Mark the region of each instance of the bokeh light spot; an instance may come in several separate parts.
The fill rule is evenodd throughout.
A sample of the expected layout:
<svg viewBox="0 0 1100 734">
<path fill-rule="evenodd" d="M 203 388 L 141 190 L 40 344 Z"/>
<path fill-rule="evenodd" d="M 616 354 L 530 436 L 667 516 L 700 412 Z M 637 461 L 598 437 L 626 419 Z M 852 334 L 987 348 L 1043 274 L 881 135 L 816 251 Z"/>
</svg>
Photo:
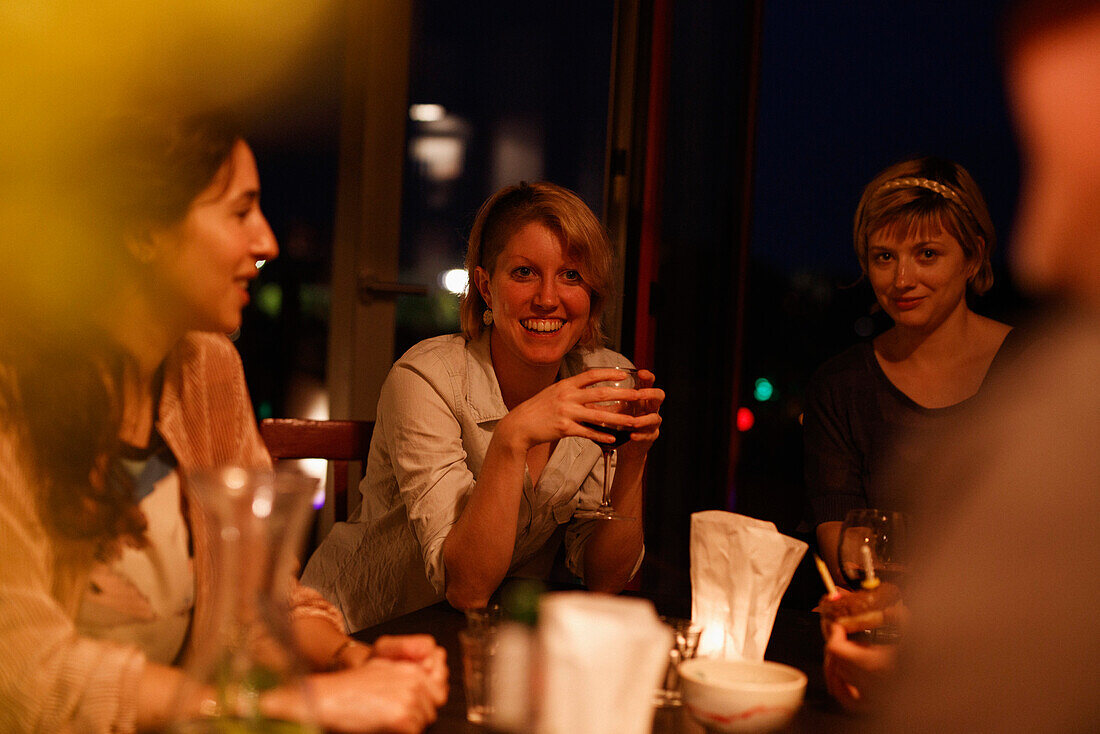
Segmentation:
<svg viewBox="0 0 1100 734">
<path fill-rule="evenodd" d="M 465 269 L 459 268 L 444 271 L 440 274 L 439 281 L 443 288 L 455 295 L 464 295 L 468 284 L 468 278 Z"/>
<path fill-rule="evenodd" d="M 766 378 L 761 377 L 756 380 L 754 384 L 753 396 L 758 401 L 765 402 L 771 399 L 774 394 L 774 385 Z"/>
<path fill-rule="evenodd" d="M 739 431 L 745 432 L 751 429 L 755 422 L 755 417 L 752 411 L 746 407 L 740 407 L 737 412 L 736 419 L 736 424 Z"/>
<path fill-rule="evenodd" d="M 272 318 L 277 318 L 281 312 L 283 296 L 281 286 L 277 283 L 265 283 L 259 290 L 257 294 L 256 301 L 257 308 L 266 315 Z"/>
</svg>

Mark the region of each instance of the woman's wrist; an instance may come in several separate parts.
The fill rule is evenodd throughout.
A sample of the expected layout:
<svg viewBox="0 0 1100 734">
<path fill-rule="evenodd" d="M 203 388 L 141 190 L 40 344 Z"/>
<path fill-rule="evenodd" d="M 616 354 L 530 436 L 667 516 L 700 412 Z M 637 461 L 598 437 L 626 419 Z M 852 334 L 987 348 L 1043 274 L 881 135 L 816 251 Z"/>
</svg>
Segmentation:
<svg viewBox="0 0 1100 734">
<path fill-rule="evenodd" d="M 308 710 L 301 686 L 283 686 L 264 692 L 259 699 L 259 706 L 260 712 L 263 716 L 277 721 L 300 722 L 306 719 Z M 319 695 L 321 686 L 315 685 L 310 685 L 313 696 Z M 314 706 L 319 705 L 319 701 L 313 700 Z M 311 680 L 317 676 L 310 676 Z M 315 684 L 315 680 L 309 681 Z"/>
<path fill-rule="evenodd" d="M 349 637 L 334 650 L 326 667 L 327 671 L 334 671 L 358 667 L 371 657 L 372 651 L 370 646 L 359 642 Z"/>
<path fill-rule="evenodd" d="M 487 452 L 495 450 L 508 457 L 526 459 L 527 452 L 533 445 L 526 441 L 518 434 L 514 423 L 513 414 L 509 413 L 500 420 L 493 432 Z"/>
<path fill-rule="evenodd" d="M 615 476 L 612 487 L 612 496 L 628 496 L 634 494 L 640 495 L 642 491 L 642 480 L 646 463 L 646 454 L 639 455 L 617 457 L 616 461 Z"/>
</svg>

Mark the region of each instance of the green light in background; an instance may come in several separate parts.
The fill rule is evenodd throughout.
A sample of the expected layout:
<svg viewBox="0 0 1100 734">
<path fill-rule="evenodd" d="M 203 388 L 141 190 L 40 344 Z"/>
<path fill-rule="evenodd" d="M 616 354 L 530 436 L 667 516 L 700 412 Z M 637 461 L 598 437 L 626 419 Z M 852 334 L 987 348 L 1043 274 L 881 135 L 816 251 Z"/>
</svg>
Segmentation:
<svg viewBox="0 0 1100 734">
<path fill-rule="evenodd" d="M 765 402 L 771 399 L 774 393 L 774 385 L 766 378 L 758 378 L 754 384 L 754 388 L 753 395 L 756 400 L 761 402 Z"/>
<path fill-rule="evenodd" d="M 277 283 L 266 283 L 260 287 L 256 295 L 256 305 L 259 310 L 271 318 L 277 318 L 282 308 L 282 291 L 281 286 Z"/>
</svg>

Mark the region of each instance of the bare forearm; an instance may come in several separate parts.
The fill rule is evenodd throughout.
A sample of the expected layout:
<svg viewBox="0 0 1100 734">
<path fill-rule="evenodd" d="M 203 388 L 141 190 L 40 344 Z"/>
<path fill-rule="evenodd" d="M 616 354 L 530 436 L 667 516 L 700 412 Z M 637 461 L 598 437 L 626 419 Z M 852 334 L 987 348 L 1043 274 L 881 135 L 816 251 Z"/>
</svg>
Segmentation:
<svg viewBox="0 0 1100 734">
<path fill-rule="evenodd" d="M 139 731 L 162 731 L 174 721 L 212 715 L 215 698 L 215 692 L 212 686 L 197 683 L 184 687 L 186 676 L 180 669 L 155 664 L 147 663 L 138 682 L 136 726 Z M 282 720 L 297 721 L 302 719 L 306 708 L 298 689 L 291 688 L 279 688 L 265 693 L 259 705 L 265 715 Z"/>
<path fill-rule="evenodd" d="M 173 716 L 197 716 L 200 712 L 200 707 L 203 700 L 212 696 L 209 691 L 196 687 L 191 695 L 185 700 L 181 698 L 177 702 L 177 694 L 185 678 L 181 670 L 152 663 L 146 663 L 138 681 L 136 724 L 138 731 L 161 731 L 170 723 Z"/>
<path fill-rule="evenodd" d="M 601 522 L 590 537 L 585 547 L 584 558 L 585 584 L 592 590 L 614 593 L 621 591 L 629 580 L 644 544 L 642 476 L 644 467 L 644 460 L 625 462 L 618 469 L 612 489 L 612 501 L 618 513 L 634 519 Z"/>
<path fill-rule="evenodd" d="M 484 605 L 506 575 L 511 563 L 526 460 L 526 447 L 508 442 L 503 436 L 494 436 L 487 451 L 481 473 L 465 508 L 444 542 L 443 552 L 447 581 L 446 595 L 449 602 L 457 608 L 472 608 Z"/>
<path fill-rule="evenodd" d="M 293 633 L 301 655 L 312 670 L 321 671 L 350 667 L 360 663 L 369 656 L 369 647 L 360 643 L 349 645 L 350 640 L 343 631 L 336 628 L 329 619 L 319 616 L 299 616 L 293 620 Z"/>
<path fill-rule="evenodd" d="M 643 546 L 643 536 L 640 511 L 634 520 L 605 521 L 589 539 L 584 550 L 585 557 L 584 568 L 586 586 L 591 590 L 617 593 L 626 587 Z"/>
</svg>

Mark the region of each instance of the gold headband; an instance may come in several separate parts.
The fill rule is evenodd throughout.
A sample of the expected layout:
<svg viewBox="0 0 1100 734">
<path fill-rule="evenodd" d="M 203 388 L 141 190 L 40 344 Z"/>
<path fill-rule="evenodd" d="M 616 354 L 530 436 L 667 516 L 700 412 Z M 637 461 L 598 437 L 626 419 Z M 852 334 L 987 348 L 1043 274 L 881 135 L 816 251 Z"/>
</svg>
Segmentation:
<svg viewBox="0 0 1100 734">
<path fill-rule="evenodd" d="M 920 187 L 934 192 L 954 202 L 967 209 L 966 205 L 962 201 L 958 193 L 952 188 L 937 181 L 924 178 L 912 177 L 903 177 L 886 181 L 880 186 L 880 190 L 911 187 Z"/>
</svg>

